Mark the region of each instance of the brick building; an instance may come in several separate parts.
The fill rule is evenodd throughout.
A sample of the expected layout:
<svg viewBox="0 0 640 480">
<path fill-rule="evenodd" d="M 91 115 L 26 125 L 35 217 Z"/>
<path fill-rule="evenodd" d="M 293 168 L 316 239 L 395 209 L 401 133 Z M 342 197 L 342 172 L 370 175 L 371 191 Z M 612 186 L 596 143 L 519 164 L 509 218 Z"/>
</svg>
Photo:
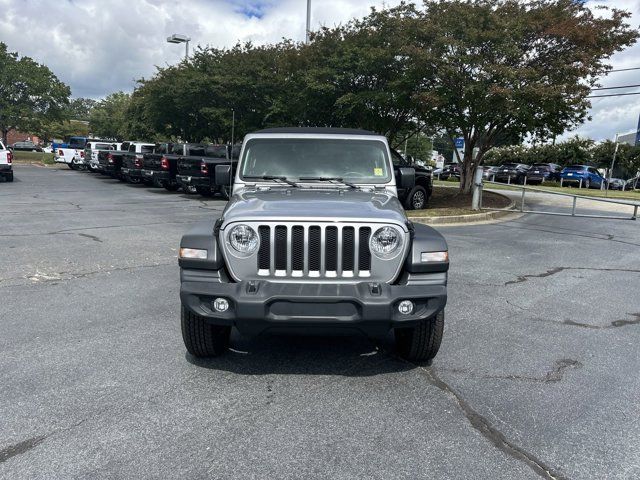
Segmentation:
<svg viewBox="0 0 640 480">
<path fill-rule="evenodd" d="M 37 136 L 22 132 L 13 129 L 8 132 L 7 137 L 7 144 L 11 145 L 15 143 L 15 142 L 19 142 L 23 141 L 30 140 L 37 144 L 41 144 L 41 139 Z"/>
</svg>

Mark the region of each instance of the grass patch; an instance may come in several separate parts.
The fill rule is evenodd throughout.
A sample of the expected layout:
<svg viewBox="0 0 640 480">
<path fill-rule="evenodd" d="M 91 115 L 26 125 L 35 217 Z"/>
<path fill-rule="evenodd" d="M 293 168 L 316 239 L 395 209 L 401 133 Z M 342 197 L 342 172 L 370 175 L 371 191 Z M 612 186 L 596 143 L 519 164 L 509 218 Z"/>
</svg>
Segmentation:
<svg viewBox="0 0 640 480">
<path fill-rule="evenodd" d="M 14 151 L 14 161 L 17 163 L 41 163 L 46 165 L 50 165 L 54 164 L 54 154 L 52 153 L 35 152 L 23 151 Z"/>
<path fill-rule="evenodd" d="M 434 186 L 433 194 L 429 200 L 427 209 L 407 212 L 409 216 L 427 217 L 442 216 L 453 216 L 474 214 L 478 212 L 471 209 L 472 194 L 461 194 L 457 188 L 446 188 Z M 510 204 L 510 200 L 501 195 L 494 193 L 485 191 L 483 194 L 483 207 L 500 208 L 506 208 Z M 441 182 L 443 184 L 450 182 Z"/>
</svg>

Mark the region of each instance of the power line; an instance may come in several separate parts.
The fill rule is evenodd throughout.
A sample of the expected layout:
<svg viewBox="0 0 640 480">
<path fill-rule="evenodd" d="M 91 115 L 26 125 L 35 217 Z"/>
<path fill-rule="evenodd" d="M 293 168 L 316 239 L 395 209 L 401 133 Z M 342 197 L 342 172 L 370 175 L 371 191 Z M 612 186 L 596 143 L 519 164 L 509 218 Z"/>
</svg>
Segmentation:
<svg viewBox="0 0 640 480">
<path fill-rule="evenodd" d="M 615 69 L 603 72 L 605 74 L 616 72 L 630 71 L 635 70 L 640 70 L 640 67 L 630 67 L 632 68 Z"/>
<path fill-rule="evenodd" d="M 621 86 L 607 87 L 593 88 L 592 91 L 607 90 L 619 89 L 626 88 L 640 87 L 640 84 L 636 84 L 634 85 L 627 85 Z"/>
<path fill-rule="evenodd" d="M 635 92 L 631 93 L 619 93 L 615 94 L 597 95 L 585 97 L 588 98 L 599 98 L 608 97 L 625 96 L 636 95 L 640 95 L 640 92 Z"/>
</svg>

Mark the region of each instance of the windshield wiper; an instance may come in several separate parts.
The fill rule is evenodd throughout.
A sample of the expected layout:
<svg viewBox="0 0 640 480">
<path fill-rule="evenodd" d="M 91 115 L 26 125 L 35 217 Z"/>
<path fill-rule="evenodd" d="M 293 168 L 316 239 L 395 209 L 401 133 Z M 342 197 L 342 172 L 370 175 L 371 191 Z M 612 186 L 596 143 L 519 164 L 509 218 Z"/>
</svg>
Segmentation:
<svg viewBox="0 0 640 480">
<path fill-rule="evenodd" d="M 263 175 L 261 176 L 245 176 L 242 178 L 249 180 L 259 180 L 276 181 L 280 181 L 294 187 L 299 187 L 299 185 L 291 180 L 290 180 L 284 176 Z"/>
<path fill-rule="evenodd" d="M 315 177 L 300 177 L 299 180 L 302 181 L 321 181 L 334 182 L 338 182 L 351 188 L 355 189 L 359 188 L 357 185 L 350 182 L 345 181 L 342 177 L 327 177 L 317 176 Z"/>
</svg>

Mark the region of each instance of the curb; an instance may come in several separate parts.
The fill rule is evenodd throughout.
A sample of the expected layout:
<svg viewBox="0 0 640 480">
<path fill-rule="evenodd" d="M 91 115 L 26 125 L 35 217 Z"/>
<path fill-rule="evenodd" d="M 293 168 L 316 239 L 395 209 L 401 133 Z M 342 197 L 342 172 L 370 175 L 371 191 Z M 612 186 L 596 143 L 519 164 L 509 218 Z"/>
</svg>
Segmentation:
<svg viewBox="0 0 640 480">
<path fill-rule="evenodd" d="M 509 205 L 505 208 L 509 210 L 497 211 L 488 211 L 475 214 L 460 215 L 427 217 L 417 216 L 412 216 L 408 215 L 408 219 L 413 222 L 432 225 L 455 224 L 462 224 L 477 223 L 495 220 L 505 217 L 510 216 L 515 213 L 520 213 L 516 210 L 514 210 L 515 205 L 515 201 L 505 195 L 492 191 L 492 193 L 502 196 L 510 201 Z"/>
</svg>

